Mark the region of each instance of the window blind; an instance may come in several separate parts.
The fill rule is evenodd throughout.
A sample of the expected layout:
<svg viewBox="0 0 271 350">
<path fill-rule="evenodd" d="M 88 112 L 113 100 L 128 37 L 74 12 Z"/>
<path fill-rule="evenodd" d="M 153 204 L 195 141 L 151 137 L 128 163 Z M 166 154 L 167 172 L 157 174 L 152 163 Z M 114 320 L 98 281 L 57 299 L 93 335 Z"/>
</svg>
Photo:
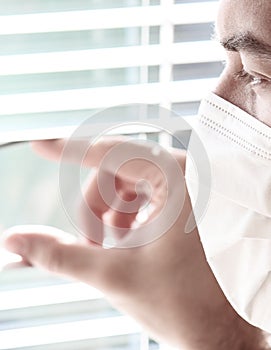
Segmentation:
<svg viewBox="0 0 271 350">
<path fill-rule="evenodd" d="M 212 87 L 221 71 L 223 54 L 219 46 L 210 40 L 213 29 L 213 23 L 217 9 L 217 1 L 184 0 L 129 0 L 125 1 L 117 0 L 24 0 L 0 0 L 0 143 L 30 139 L 67 137 L 77 125 L 100 110 L 118 105 L 127 105 L 135 103 L 146 103 L 167 108 L 182 116 L 188 117 L 196 114 L 200 99 Z M 32 268 L 0 272 L 0 350 L 16 349 L 25 350 L 113 349 L 132 350 L 166 349 L 149 339 L 134 321 L 122 315 L 111 307 L 99 292 L 87 286 L 62 280 Z M 108 124 L 124 121 L 121 115 L 108 120 Z M 99 124 L 99 118 L 93 117 L 95 125 Z"/>
<path fill-rule="evenodd" d="M 99 292 L 83 284 L 66 282 L 30 268 L 25 268 L 18 271 L 8 271 L 0 273 L 0 294 L 1 298 L 0 307 L 0 349 L 25 349 L 30 350 L 52 349 L 56 350 L 61 349 L 139 349 L 141 342 L 140 327 L 132 320 L 120 314 L 107 303 Z"/>
<path fill-rule="evenodd" d="M 217 7 L 217 1 L 182 1 L 175 4 L 173 0 L 153 1 L 146 0 L 114 1 L 54 1 L 28 0 L 23 3 L 14 0 L 7 2 L 1 0 L 0 5 L 0 113 L 1 127 L 0 136 L 3 142 L 31 138 L 51 138 L 68 136 L 74 127 L 100 109 L 134 103 L 147 103 L 175 109 L 183 114 L 195 113 L 197 104 L 208 88 L 213 85 L 215 77 L 221 69 L 220 62 L 222 56 L 221 49 L 209 39 Z"/>
</svg>

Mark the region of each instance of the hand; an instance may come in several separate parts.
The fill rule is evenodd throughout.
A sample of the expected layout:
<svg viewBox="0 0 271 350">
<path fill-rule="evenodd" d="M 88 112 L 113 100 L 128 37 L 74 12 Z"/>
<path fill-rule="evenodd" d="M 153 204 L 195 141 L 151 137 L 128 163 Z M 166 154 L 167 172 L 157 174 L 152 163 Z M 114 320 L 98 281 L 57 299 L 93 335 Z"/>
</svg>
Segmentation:
<svg viewBox="0 0 271 350">
<path fill-rule="evenodd" d="M 85 165 L 97 169 L 92 175 L 85 193 L 85 198 L 89 207 L 99 218 L 100 224 L 93 225 L 87 214 L 82 213 L 87 241 L 80 241 L 73 243 L 65 243 L 53 235 L 38 233 L 14 233 L 5 238 L 5 247 L 11 251 L 21 255 L 29 264 L 47 269 L 52 272 L 64 275 L 80 280 L 100 289 L 115 306 L 137 319 L 150 333 L 154 338 L 185 349 L 217 350 L 230 349 L 257 349 L 262 340 L 260 332 L 240 318 L 234 311 L 225 298 L 214 277 L 206 261 L 196 228 L 191 234 L 184 234 L 186 224 L 191 211 L 191 204 L 185 188 L 183 177 L 168 185 L 182 188 L 184 199 L 182 209 L 173 225 L 159 238 L 147 244 L 128 249 L 119 248 L 103 249 L 99 244 L 103 239 L 103 225 L 107 224 L 114 225 L 118 240 L 128 235 L 134 223 L 139 207 L 149 195 L 148 191 L 137 194 L 135 190 L 135 185 L 139 179 L 149 180 L 153 189 L 151 199 L 153 210 L 148 222 L 162 212 L 167 192 L 162 173 L 155 165 L 143 160 L 133 160 L 120 168 L 115 180 L 118 197 L 128 202 L 140 198 L 133 212 L 126 213 L 111 208 L 101 195 L 97 184 L 99 167 L 104 156 L 117 145 L 124 141 L 120 139 L 105 139 L 91 148 L 84 161 Z M 43 141 L 34 144 L 35 150 L 45 157 L 56 160 L 60 159 L 64 143 L 63 141 Z M 185 153 L 173 149 L 172 154 L 183 171 L 185 167 Z M 114 174 L 109 165 L 101 175 L 109 178 Z M 72 152 L 68 157 L 70 162 L 75 159 Z M 158 225 L 156 229 L 159 236 L 160 229 Z M 134 144 L 130 147 L 140 147 Z"/>
</svg>

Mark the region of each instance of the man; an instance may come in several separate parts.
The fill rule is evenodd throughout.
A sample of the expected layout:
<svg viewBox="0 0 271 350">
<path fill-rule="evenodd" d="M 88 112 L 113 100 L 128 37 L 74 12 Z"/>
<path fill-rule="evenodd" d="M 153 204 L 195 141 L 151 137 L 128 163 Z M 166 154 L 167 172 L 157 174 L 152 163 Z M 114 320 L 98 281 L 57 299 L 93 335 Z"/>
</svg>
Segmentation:
<svg viewBox="0 0 271 350">
<path fill-rule="evenodd" d="M 6 237 L 5 246 L 10 250 L 21 255 L 29 263 L 85 282 L 102 290 L 113 304 L 136 319 L 157 339 L 183 349 L 220 350 L 250 349 L 257 350 L 268 349 L 265 333 L 247 322 L 236 313 L 222 292 L 208 264 L 196 229 L 189 235 L 183 234 L 191 210 L 190 197 L 185 192 L 185 200 L 183 208 L 174 225 L 158 239 L 146 245 L 130 249 L 101 249 L 98 245 L 78 243 L 68 244 L 62 242 L 52 236 L 40 233 L 24 233 L 16 232 Z M 217 34 L 227 53 L 227 64 L 215 90 L 217 95 L 232 103 L 267 125 L 271 125 L 270 113 L 271 109 L 271 67 L 270 63 L 271 53 L 271 4 L 270 0 L 221 0 L 217 24 Z M 157 208 L 161 208 L 166 188 L 159 180 L 159 171 L 154 169 L 152 165 L 138 167 L 140 171 L 135 175 L 128 164 L 118 176 L 119 194 L 125 201 L 135 197 L 134 186 L 138 179 L 147 177 L 158 194 L 153 200 Z M 132 215 L 108 208 L 101 197 L 97 185 L 97 179 L 94 175 L 86 193 L 86 199 L 90 208 L 103 220 L 103 213 L 109 213 L 110 222 L 118 226 L 129 227 L 135 219 Z M 87 165 L 98 168 L 102 157 L 119 142 L 111 139 L 98 143 L 88 154 L 86 160 Z M 64 143 L 61 141 L 44 141 L 33 145 L 37 152 L 48 158 L 59 160 Z M 186 161 L 185 153 L 174 151 L 174 156 L 184 170 Z"/>
</svg>

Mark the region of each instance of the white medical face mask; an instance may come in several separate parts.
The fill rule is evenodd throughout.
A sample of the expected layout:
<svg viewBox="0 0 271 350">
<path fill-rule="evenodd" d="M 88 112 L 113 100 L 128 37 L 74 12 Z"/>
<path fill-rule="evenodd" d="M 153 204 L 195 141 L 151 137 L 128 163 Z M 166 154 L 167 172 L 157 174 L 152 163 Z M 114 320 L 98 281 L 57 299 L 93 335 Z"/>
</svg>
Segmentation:
<svg viewBox="0 0 271 350">
<path fill-rule="evenodd" d="M 209 157 L 211 172 L 211 191 L 205 214 L 201 217 L 195 212 L 195 216 L 201 239 L 208 261 L 221 287 L 229 301 L 240 315 L 250 323 L 271 333 L 271 129 L 244 111 L 215 95 L 211 94 L 202 103 L 196 120 L 191 123 L 193 128 L 200 138 Z M 201 184 L 196 167 L 188 154 L 186 169 L 186 180 L 193 207 L 197 201 L 198 189 Z"/>
</svg>

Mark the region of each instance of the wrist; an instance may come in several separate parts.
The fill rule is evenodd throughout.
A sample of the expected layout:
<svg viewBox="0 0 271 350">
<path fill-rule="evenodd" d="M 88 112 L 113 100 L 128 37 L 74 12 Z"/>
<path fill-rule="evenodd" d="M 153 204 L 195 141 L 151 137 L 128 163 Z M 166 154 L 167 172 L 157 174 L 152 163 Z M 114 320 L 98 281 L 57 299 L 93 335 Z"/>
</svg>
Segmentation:
<svg viewBox="0 0 271 350">
<path fill-rule="evenodd" d="M 221 345 L 220 349 L 243 350 L 271 350 L 269 335 L 262 330 L 250 324 L 239 316 L 232 308 L 233 315 L 233 319 L 231 324 L 228 329 L 227 335 L 229 340 L 225 339 L 225 344 L 223 348 Z M 227 341 L 229 342 L 226 346 Z"/>
</svg>

